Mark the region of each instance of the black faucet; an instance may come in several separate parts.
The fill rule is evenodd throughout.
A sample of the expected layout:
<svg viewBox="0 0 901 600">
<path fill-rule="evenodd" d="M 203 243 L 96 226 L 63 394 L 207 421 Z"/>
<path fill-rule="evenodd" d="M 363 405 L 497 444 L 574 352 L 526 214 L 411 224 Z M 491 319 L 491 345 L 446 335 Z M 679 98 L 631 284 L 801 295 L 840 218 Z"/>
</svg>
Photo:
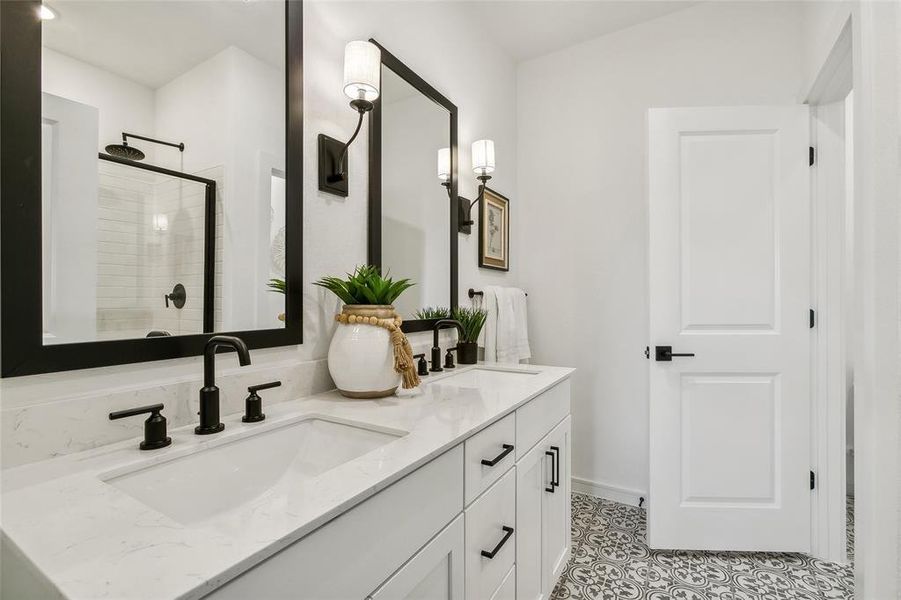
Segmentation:
<svg viewBox="0 0 901 600">
<path fill-rule="evenodd" d="M 435 372 L 439 372 L 443 371 L 441 364 L 441 349 L 439 346 L 439 330 L 444 328 L 453 327 L 457 328 L 458 332 L 462 337 L 463 331 L 462 325 L 459 321 L 452 319 L 442 319 L 437 321 L 433 327 L 433 346 L 431 349 L 431 366 L 430 371 Z M 451 365 L 449 368 L 453 368 Z"/>
<path fill-rule="evenodd" d="M 239 337 L 220 335 L 210 337 L 204 348 L 204 384 L 199 394 L 199 407 L 200 423 L 195 429 L 195 434 L 204 435 L 221 432 L 225 426 L 220 422 L 219 389 L 215 384 L 215 355 L 219 346 L 227 346 L 232 348 L 237 352 L 240 366 L 245 366 L 251 363 L 249 351 L 245 343 Z"/>
</svg>

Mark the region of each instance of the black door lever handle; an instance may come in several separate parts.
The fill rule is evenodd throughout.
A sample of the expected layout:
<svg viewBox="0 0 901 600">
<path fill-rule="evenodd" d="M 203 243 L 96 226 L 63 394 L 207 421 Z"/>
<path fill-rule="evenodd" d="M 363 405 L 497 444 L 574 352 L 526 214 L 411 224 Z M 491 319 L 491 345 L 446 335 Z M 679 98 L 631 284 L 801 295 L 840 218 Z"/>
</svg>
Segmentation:
<svg viewBox="0 0 901 600">
<path fill-rule="evenodd" d="M 672 357 L 694 357 L 695 353 L 672 353 L 672 346 L 655 346 L 655 361 L 672 361 Z"/>
</svg>

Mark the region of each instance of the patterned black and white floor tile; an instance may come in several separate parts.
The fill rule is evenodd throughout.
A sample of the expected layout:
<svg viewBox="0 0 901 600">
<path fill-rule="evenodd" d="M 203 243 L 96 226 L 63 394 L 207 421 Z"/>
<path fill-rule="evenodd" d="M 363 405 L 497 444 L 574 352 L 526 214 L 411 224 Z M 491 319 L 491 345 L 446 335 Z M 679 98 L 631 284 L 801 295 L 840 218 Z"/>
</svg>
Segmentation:
<svg viewBox="0 0 901 600">
<path fill-rule="evenodd" d="M 579 599 L 626 600 L 825 600 L 853 598 L 853 567 L 818 560 L 804 555 L 781 553 L 717 553 L 651 550 L 646 546 L 645 510 L 582 494 L 572 494 L 572 556 L 564 574 L 552 594 L 552 600 Z M 849 546 L 853 543 L 853 511 L 849 511 Z"/>
<path fill-rule="evenodd" d="M 847 539 L 846 544 L 846 551 L 848 559 L 853 566 L 854 562 L 854 496 L 847 496 L 846 513 L 846 535 Z"/>
</svg>

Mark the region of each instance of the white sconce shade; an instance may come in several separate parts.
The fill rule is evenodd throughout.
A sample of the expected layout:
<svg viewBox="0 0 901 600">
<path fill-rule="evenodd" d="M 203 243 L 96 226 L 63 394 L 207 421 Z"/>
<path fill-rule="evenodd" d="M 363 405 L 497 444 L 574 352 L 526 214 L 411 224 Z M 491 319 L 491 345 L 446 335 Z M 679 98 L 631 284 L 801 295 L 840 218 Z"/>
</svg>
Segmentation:
<svg viewBox="0 0 901 600">
<path fill-rule="evenodd" d="M 495 150 L 493 140 L 486 139 L 473 142 L 472 147 L 472 167 L 474 172 L 478 175 L 487 175 L 491 173 L 495 170 Z"/>
<path fill-rule="evenodd" d="M 379 48 L 370 42 L 364 41 L 351 41 L 345 46 L 344 69 L 344 93 L 352 100 L 360 99 L 372 102 L 378 98 L 380 85 L 380 73 L 381 61 Z"/>
<path fill-rule="evenodd" d="M 152 226 L 154 231 L 162 232 L 168 230 L 168 218 L 166 214 L 154 214 L 152 218 Z"/>
<path fill-rule="evenodd" d="M 438 150 L 437 168 L 438 178 L 443 182 L 449 181 L 451 168 L 450 148 L 442 148 Z"/>
</svg>

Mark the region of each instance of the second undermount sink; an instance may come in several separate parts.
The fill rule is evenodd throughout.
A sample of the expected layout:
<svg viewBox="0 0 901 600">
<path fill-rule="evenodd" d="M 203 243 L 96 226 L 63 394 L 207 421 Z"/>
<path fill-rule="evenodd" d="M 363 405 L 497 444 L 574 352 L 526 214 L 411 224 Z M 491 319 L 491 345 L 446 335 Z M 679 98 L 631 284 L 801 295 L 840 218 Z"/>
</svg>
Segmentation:
<svg viewBox="0 0 901 600">
<path fill-rule="evenodd" d="M 107 484 L 114 486 L 146 505 L 185 525 L 203 523 L 216 516 L 252 503 L 262 497 L 279 493 L 279 488 L 309 480 L 401 437 L 405 432 L 378 429 L 358 423 L 333 421 L 322 418 L 306 418 L 297 422 L 231 441 L 162 463 L 126 473 L 103 478 Z"/>
<path fill-rule="evenodd" d="M 495 387 L 507 385 L 514 385 L 526 382 L 532 377 L 540 372 L 536 371 L 494 368 L 477 368 L 440 379 L 434 382 L 438 384 L 461 387 L 478 388 Z"/>
</svg>

